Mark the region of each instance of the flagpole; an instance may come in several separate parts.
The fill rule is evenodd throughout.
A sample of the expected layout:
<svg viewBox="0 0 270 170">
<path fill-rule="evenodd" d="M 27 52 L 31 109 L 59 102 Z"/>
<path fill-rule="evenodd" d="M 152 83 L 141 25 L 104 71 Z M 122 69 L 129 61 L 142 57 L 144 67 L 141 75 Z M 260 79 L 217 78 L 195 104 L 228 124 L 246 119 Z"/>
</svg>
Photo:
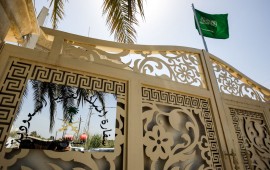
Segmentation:
<svg viewBox="0 0 270 170">
<path fill-rule="evenodd" d="M 202 33 L 198 19 L 195 11 L 194 5 L 192 2 L 192 7 L 195 19 L 198 29 L 203 41 L 204 46 L 206 51 L 208 52 L 208 48 L 207 47 L 206 42 Z"/>
</svg>

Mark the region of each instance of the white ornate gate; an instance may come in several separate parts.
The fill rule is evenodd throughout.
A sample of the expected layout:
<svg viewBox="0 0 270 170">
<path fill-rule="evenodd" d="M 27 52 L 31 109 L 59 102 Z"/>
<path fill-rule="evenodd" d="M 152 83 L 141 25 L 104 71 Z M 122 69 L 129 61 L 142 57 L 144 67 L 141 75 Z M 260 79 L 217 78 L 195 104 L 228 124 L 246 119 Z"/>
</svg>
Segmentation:
<svg viewBox="0 0 270 170">
<path fill-rule="evenodd" d="M 223 61 L 205 51 L 189 48 L 170 46 L 150 46 L 121 44 L 83 37 L 43 28 L 47 38 L 46 40 L 39 40 L 39 46 L 34 50 L 27 49 L 6 44 L 1 51 L 0 60 L 0 124 L 0 169 L 36 169 L 41 168 L 68 169 L 190 169 L 269 169 L 270 154 L 269 141 L 269 106 L 270 91 L 254 82 Z M 61 152 L 49 150 L 27 149 L 13 149 L 5 147 L 12 124 L 28 80 L 38 80 L 38 81 L 114 94 L 117 99 L 117 105 L 114 152 Z M 27 127 L 19 130 L 27 133 Z"/>
</svg>

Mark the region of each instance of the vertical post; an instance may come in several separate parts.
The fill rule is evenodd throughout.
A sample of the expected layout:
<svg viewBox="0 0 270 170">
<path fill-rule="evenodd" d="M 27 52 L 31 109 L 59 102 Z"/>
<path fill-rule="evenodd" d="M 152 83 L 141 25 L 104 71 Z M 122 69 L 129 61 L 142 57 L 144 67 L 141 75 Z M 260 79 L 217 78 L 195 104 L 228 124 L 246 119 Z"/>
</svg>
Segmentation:
<svg viewBox="0 0 270 170">
<path fill-rule="evenodd" d="M 58 63 L 61 56 L 62 51 L 64 43 L 64 38 L 60 36 L 54 36 L 54 38 L 50 52 L 49 56 L 48 57 L 48 63 L 53 64 L 60 64 Z"/>
<path fill-rule="evenodd" d="M 206 42 L 202 33 L 198 19 L 196 13 L 193 2 L 192 4 L 192 7 L 194 15 L 195 21 L 197 25 L 198 29 L 203 41 L 204 46 L 206 51 L 208 52 L 208 48 L 207 47 Z"/>
<path fill-rule="evenodd" d="M 56 131 L 54 140 L 57 140 L 57 131 Z"/>
<path fill-rule="evenodd" d="M 81 114 L 79 120 L 79 125 L 77 135 L 76 139 L 77 138 L 78 141 L 79 137 L 79 136 L 81 124 L 82 119 L 81 121 Z M 88 133 L 87 135 L 89 135 Z"/>
<path fill-rule="evenodd" d="M 141 103 L 142 103 L 141 96 L 141 85 L 140 81 L 137 80 L 139 79 L 129 80 L 129 86 L 128 103 L 128 107 L 127 126 L 127 161 L 126 168 L 124 169 L 133 170 L 137 169 L 139 170 L 144 169 L 144 165 L 143 144 L 143 127 L 141 114 L 142 110 Z"/>
<path fill-rule="evenodd" d="M 1 44 L 4 44 L 4 41 L 7 35 L 10 28 L 10 24 L 11 26 L 10 20 L 9 20 L 6 12 L 5 11 L 4 7 L 0 4 L 0 19 L 1 23 L 0 34 L 0 50 L 1 48 Z"/>
<path fill-rule="evenodd" d="M 45 7 L 43 7 L 39 14 L 37 18 L 38 26 L 38 33 L 34 33 L 34 35 L 32 32 L 31 36 L 28 41 L 27 40 L 25 44 L 22 45 L 25 46 L 27 48 L 33 49 L 35 48 L 39 38 L 42 33 L 40 29 L 40 26 L 43 26 L 46 18 L 48 15 L 48 13 L 49 9 Z"/>
<path fill-rule="evenodd" d="M 214 119 L 217 124 L 220 124 L 220 126 L 216 126 L 221 149 L 223 153 L 229 153 L 233 146 L 234 146 L 232 137 L 230 133 L 230 129 L 228 126 L 227 116 L 225 115 L 229 112 L 226 112 L 223 99 L 222 98 L 217 81 L 217 79 L 215 75 L 211 61 L 210 55 L 203 50 L 202 49 L 202 54 L 201 58 L 203 67 L 206 77 L 207 86 L 209 89 L 210 94 L 211 92 L 211 96 L 210 100 L 212 104 L 211 106 L 213 110 Z M 222 155 L 225 157 L 223 157 L 225 169 L 233 169 L 234 165 L 233 164 L 233 160 L 230 156 Z"/>
</svg>

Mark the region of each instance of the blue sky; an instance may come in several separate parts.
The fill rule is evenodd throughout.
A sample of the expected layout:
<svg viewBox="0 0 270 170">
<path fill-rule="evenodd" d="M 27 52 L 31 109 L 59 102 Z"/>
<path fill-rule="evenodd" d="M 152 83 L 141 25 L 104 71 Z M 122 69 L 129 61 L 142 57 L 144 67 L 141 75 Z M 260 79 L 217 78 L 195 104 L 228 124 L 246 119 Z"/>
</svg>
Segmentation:
<svg viewBox="0 0 270 170">
<path fill-rule="evenodd" d="M 86 131 L 89 122 L 89 128 L 88 132 L 92 135 L 97 134 L 102 135 L 104 130 L 99 126 L 101 126 L 106 130 L 112 130 L 105 133 L 111 136 L 107 139 L 114 139 L 115 133 L 116 111 L 116 100 L 112 94 L 106 93 L 105 98 L 106 107 L 105 110 L 108 111 L 105 117 L 94 109 L 90 112 L 89 105 L 84 104 L 84 107 L 78 107 L 78 112 L 73 118 L 73 126 L 79 128 L 79 122 L 81 116 L 80 134 Z M 58 138 L 62 137 L 64 131 L 59 131 L 63 126 L 63 111 L 61 105 L 57 102 L 57 107 L 55 119 L 55 124 L 52 133 L 49 133 L 49 121 L 48 117 L 49 113 L 49 105 L 44 106 L 41 113 L 38 113 L 34 116 L 32 118 L 30 122 L 30 126 L 28 130 L 29 134 L 33 131 L 35 131 L 43 137 L 48 138 L 51 136 Z M 16 120 L 13 124 L 15 129 L 21 126 L 25 126 L 28 124 L 23 122 L 23 120 L 27 120 L 29 119 L 28 115 L 29 113 L 33 114 L 34 107 L 33 102 L 33 91 L 29 90 L 25 99 L 23 103 L 22 108 Z M 77 134 L 71 130 L 71 126 L 68 126 L 68 130 L 67 130 L 66 134 L 73 135 Z M 98 101 L 94 103 L 97 106 L 102 106 Z M 31 89 L 31 84 L 28 80 L 28 89 Z M 92 113 L 90 119 L 90 123 L 88 118 L 90 113 Z M 105 119 L 109 120 L 104 122 Z M 49 103 L 49 101 L 46 102 Z"/>
<path fill-rule="evenodd" d="M 193 2 L 196 8 L 209 14 L 228 13 L 229 26 L 230 32 L 230 38 L 225 40 L 221 40 L 206 38 L 206 42 L 210 53 L 220 58 L 234 67 L 252 79 L 265 87 L 270 88 L 270 76 L 268 76 L 269 71 L 270 55 L 267 51 L 270 47 L 270 22 L 269 18 L 270 14 L 270 0 L 261 0 L 257 1 L 251 0 L 239 0 L 235 1 L 229 0 L 189 0 L 147 0 L 145 4 L 145 21 L 140 20 L 140 24 L 137 28 L 137 43 L 149 45 L 173 45 L 190 47 L 200 49 L 204 48 L 201 38 L 195 29 L 191 5 Z M 110 35 L 101 9 L 103 0 L 70 0 L 65 5 L 65 10 L 66 14 L 59 26 L 59 30 L 84 36 L 113 41 L 113 35 Z M 35 0 L 37 14 L 43 6 L 49 7 L 49 2 L 46 0 Z M 45 27 L 51 27 L 50 18 L 45 21 Z"/>
</svg>

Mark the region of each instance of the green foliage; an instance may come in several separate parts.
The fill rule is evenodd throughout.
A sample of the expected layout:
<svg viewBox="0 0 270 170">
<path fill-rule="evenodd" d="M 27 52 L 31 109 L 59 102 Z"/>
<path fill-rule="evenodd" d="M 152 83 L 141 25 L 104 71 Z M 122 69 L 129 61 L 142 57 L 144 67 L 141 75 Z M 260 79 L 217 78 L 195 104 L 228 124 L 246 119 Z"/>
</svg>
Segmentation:
<svg viewBox="0 0 270 170">
<path fill-rule="evenodd" d="M 145 14 L 144 16 L 143 0 L 104 0 L 103 3 L 102 9 L 103 11 L 103 15 L 106 15 L 106 22 L 108 27 L 109 27 L 111 34 L 114 34 L 115 40 L 119 42 L 126 43 L 134 43 L 136 40 L 136 31 L 135 26 L 139 25 L 138 24 L 137 15 L 139 13 L 144 20 Z M 53 6 L 51 19 L 53 26 L 54 29 L 56 29 L 58 24 L 60 20 L 62 20 L 65 13 L 64 10 L 64 5 L 67 0 L 50 0 L 50 6 Z"/>
<path fill-rule="evenodd" d="M 41 137 L 36 131 L 32 131 L 29 135 L 35 137 L 41 138 Z"/>
<path fill-rule="evenodd" d="M 47 139 L 43 137 L 35 131 L 33 131 L 28 135 L 30 136 L 42 139 Z M 25 135 L 26 135 L 26 134 L 25 133 Z"/>
<path fill-rule="evenodd" d="M 114 148 L 114 142 L 116 141 L 112 140 L 107 140 L 107 144 L 106 147 L 109 148 Z"/>
<path fill-rule="evenodd" d="M 47 105 L 48 103 L 49 109 L 49 121 L 50 119 L 49 131 L 52 132 L 54 126 L 56 114 L 56 113 L 58 102 L 61 107 L 62 105 L 63 113 L 63 119 L 70 122 L 71 124 L 73 121 L 73 116 L 74 116 L 79 112 L 78 108 L 79 104 L 84 102 L 92 105 L 91 100 L 94 95 L 100 102 L 103 107 L 105 107 L 104 96 L 105 96 L 104 92 L 99 92 L 86 90 L 84 89 L 67 86 L 53 83 L 37 81 L 38 80 L 31 80 L 32 87 L 34 92 L 33 96 L 34 106 L 35 107 L 34 112 L 41 112 Z M 77 102 L 77 107 L 75 107 L 74 108 L 76 100 Z M 76 97 L 78 98 L 74 98 L 74 95 L 78 96 Z"/>
<path fill-rule="evenodd" d="M 72 107 L 68 107 L 67 112 L 70 114 L 77 114 L 79 110 L 78 108 L 74 107 L 70 106 Z"/>
<path fill-rule="evenodd" d="M 72 123 L 73 121 L 73 116 L 77 114 L 79 110 L 78 108 L 71 106 L 67 108 L 67 111 L 69 123 Z"/>
<path fill-rule="evenodd" d="M 64 16 L 64 1 L 62 0 L 51 0 L 50 5 L 50 7 L 53 6 L 52 14 L 51 19 L 53 25 L 53 29 L 56 29 L 58 25 L 60 19 L 61 20 L 62 20 Z"/>
<path fill-rule="evenodd" d="M 102 144 L 102 136 L 100 135 L 94 134 L 96 135 L 94 135 L 90 138 L 91 139 L 87 141 L 90 141 L 86 143 L 88 143 L 87 148 L 99 148 Z"/>
<path fill-rule="evenodd" d="M 54 140 L 54 136 L 51 136 L 47 139 L 50 140 Z"/>
<path fill-rule="evenodd" d="M 13 138 L 17 138 L 18 136 L 17 131 L 11 131 L 9 135 L 9 136 Z"/>
</svg>

